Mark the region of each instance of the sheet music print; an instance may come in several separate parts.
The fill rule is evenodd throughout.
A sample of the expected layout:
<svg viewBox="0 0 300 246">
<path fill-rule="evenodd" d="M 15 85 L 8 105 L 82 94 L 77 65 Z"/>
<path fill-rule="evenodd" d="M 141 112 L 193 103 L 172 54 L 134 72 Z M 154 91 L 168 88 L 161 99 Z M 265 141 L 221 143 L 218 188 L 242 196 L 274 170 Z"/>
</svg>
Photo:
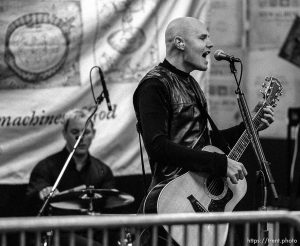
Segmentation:
<svg viewBox="0 0 300 246">
<path fill-rule="evenodd" d="M 158 44 L 155 39 L 158 32 L 158 28 L 156 24 L 156 16 L 148 15 L 155 6 L 155 1 L 137 1 L 133 2 L 127 1 L 118 1 L 114 0 L 112 1 L 98 2 L 98 18 L 96 34 L 95 49 L 96 61 L 102 68 L 106 75 L 108 81 L 113 83 L 136 82 L 140 80 L 148 70 L 158 63 Z M 147 24 L 148 28 L 142 25 L 145 18 L 151 18 L 151 24 Z"/>
<path fill-rule="evenodd" d="M 16 89 L 62 87 L 68 86 L 79 85 L 79 54 L 82 38 L 82 28 L 80 1 L 74 1 L 64 2 L 59 1 L 43 2 L 38 2 L 33 5 L 29 0 L 21 1 L 12 0 L 7 0 L 0 3 L 1 9 L 3 12 L 1 36 L 5 37 L 5 45 L 0 51 L 1 55 L 0 64 L 0 89 Z"/>
</svg>

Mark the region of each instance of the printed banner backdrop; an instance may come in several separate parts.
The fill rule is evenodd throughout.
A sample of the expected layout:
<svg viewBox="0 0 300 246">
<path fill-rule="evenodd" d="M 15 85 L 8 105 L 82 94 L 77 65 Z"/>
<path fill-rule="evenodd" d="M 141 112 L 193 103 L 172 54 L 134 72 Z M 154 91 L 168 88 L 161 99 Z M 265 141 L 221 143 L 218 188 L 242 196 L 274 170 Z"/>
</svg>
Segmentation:
<svg viewBox="0 0 300 246">
<path fill-rule="evenodd" d="M 95 65 L 100 66 L 104 74 L 113 107 L 113 111 L 109 112 L 104 102 L 100 105 L 94 118 L 97 133 L 90 150 L 93 155 L 107 163 L 112 168 L 115 175 L 141 174 L 138 138 L 135 129 L 135 118 L 132 105 L 132 94 L 142 76 L 151 68 L 164 58 L 164 31 L 168 22 L 172 19 L 182 16 L 193 16 L 203 20 L 207 18 L 209 5 L 207 0 L 195 1 L 182 0 L 178 1 L 140 0 L 136 1 L 122 0 L 91 0 L 87 1 L 73 0 L 55 0 L 51 1 L 35 0 L 2 0 L 0 6 L 0 108 L 0 183 L 5 184 L 27 183 L 31 170 L 38 161 L 64 147 L 64 141 L 61 134 L 63 114 L 73 107 L 86 107 L 92 111 L 93 101 L 90 86 L 90 74 L 98 96 L 101 92 L 97 68 L 90 71 Z M 200 79 L 204 74 L 195 74 Z"/>
<path fill-rule="evenodd" d="M 296 16 L 300 14 L 300 0 L 288 0 L 282 1 L 261 0 L 257 1 L 249 1 L 249 51 L 247 54 L 247 69 L 246 81 L 247 93 L 249 97 L 249 108 L 253 107 L 259 100 L 262 100 L 262 95 L 259 91 L 261 88 L 266 76 L 272 76 L 276 78 L 282 83 L 283 89 L 283 94 L 280 98 L 275 109 L 275 123 L 268 129 L 260 134 L 262 137 L 287 139 L 287 133 L 288 117 L 287 113 L 289 107 L 299 107 L 300 103 L 299 92 L 299 87 L 300 69 L 295 65 L 297 62 L 297 52 L 294 52 L 292 57 L 287 55 L 291 52 L 291 48 L 296 50 L 296 47 L 289 45 L 284 46 L 287 40 L 292 36 L 296 35 L 296 33 L 291 33 L 291 29 L 296 19 Z M 280 53 L 284 47 L 284 54 Z"/>
<path fill-rule="evenodd" d="M 258 0 L 256 1 L 249 1 L 250 15 L 249 23 L 250 25 L 250 33 L 249 37 L 250 43 L 250 49 L 254 50 L 261 49 L 272 49 L 281 47 L 282 43 L 283 43 L 294 20 L 296 15 L 299 15 L 300 11 L 300 0 L 286 0 L 282 1 L 264 0 Z"/>
<path fill-rule="evenodd" d="M 216 47 L 239 47 L 241 48 L 244 37 L 245 39 L 244 30 L 244 26 L 243 17 L 244 9 L 246 5 L 244 0 L 211 0 L 210 7 L 210 16 L 209 21 L 210 25 L 210 34 L 213 41 Z"/>
<path fill-rule="evenodd" d="M 210 8 L 211 7 L 210 29 L 211 37 L 216 48 L 214 49 L 224 49 L 225 52 L 239 58 L 244 62 L 244 42 L 245 38 L 243 10 L 245 7 L 245 1 L 237 0 L 212 0 Z M 211 60 L 211 67 L 209 75 L 208 89 L 209 101 L 209 110 L 212 118 L 215 122 L 217 126 L 221 129 L 233 126 L 241 121 L 239 110 L 235 93 L 236 87 L 236 83 L 233 76 L 230 71 L 229 63 L 226 61 L 216 61 L 213 57 Z M 236 67 L 239 72 L 240 70 L 238 63 Z"/>
<path fill-rule="evenodd" d="M 284 60 L 278 58 L 278 49 L 274 50 L 270 50 L 262 52 L 260 51 L 250 52 L 249 57 L 249 70 L 247 80 L 247 91 L 249 96 L 249 107 L 253 108 L 259 100 L 262 100 L 262 95 L 260 91 L 266 76 L 272 76 L 278 79 L 281 83 L 283 87 L 283 92 L 281 97 L 280 95 L 277 105 L 274 109 L 275 113 L 275 121 L 270 128 L 260 133 L 261 137 L 278 138 L 287 138 L 287 126 L 288 122 L 287 117 L 288 107 L 297 107 L 300 102 L 299 98 L 300 92 L 299 81 L 300 75 L 299 68 Z M 272 65 L 270 67 L 270 61 Z"/>
<path fill-rule="evenodd" d="M 225 61 L 217 61 L 212 58 L 208 89 L 209 87 L 209 108 L 210 114 L 218 128 L 222 129 L 234 126 L 234 125 L 239 124 L 242 120 L 236 97 L 235 91 L 237 87 L 234 77 L 230 69 L 229 62 Z M 244 55 L 241 48 L 233 49 L 227 48 L 226 52 L 240 58 L 243 62 L 244 58 Z M 243 79 L 242 88 L 246 94 L 245 85 L 244 87 L 245 79 Z M 240 72 L 240 68 L 239 64 L 236 64 L 236 69 Z M 239 72 L 238 73 L 238 79 L 239 77 Z"/>
</svg>

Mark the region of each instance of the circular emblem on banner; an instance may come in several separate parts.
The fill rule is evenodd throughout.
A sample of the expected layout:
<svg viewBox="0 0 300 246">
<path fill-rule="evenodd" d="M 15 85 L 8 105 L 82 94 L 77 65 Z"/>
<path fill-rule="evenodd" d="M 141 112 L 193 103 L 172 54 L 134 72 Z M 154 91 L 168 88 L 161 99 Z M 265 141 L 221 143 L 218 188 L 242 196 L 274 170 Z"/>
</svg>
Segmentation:
<svg viewBox="0 0 300 246">
<path fill-rule="evenodd" d="M 46 79 L 52 76 L 61 68 L 65 61 L 68 53 L 69 43 L 68 31 L 63 20 L 47 13 L 29 13 L 17 19 L 10 24 L 7 29 L 5 43 L 5 60 L 8 66 L 20 77 L 26 81 L 33 83 Z"/>
</svg>

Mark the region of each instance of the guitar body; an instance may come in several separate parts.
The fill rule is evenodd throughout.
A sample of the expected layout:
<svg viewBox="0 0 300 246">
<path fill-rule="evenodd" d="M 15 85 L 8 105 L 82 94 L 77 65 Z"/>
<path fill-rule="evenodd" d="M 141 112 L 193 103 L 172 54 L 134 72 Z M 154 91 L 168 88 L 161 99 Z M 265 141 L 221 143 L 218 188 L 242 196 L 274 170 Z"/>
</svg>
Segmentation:
<svg viewBox="0 0 300 246">
<path fill-rule="evenodd" d="M 190 172 L 190 171 L 166 183 L 162 183 L 156 186 L 148 195 L 144 203 L 150 205 L 152 212 L 157 212 L 158 214 L 175 213 L 215 212 L 228 211 L 232 211 L 239 201 L 242 199 L 246 192 L 247 186 L 246 180 L 239 180 L 238 184 L 232 184 L 229 179 L 223 178 L 212 177 L 205 173 Z M 207 224 L 203 227 L 201 243 L 199 237 L 199 227 L 196 225 L 187 225 L 187 241 L 185 245 L 184 240 L 184 226 L 173 226 L 171 232 L 168 231 L 168 227 L 164 227 L 171 235 L 173 239 L 180 245 L 194 246 L 205 245 L 205 246 L 214 245 L 215 234 L 214 225 Z M 218 236 L 219 240 L 217 245 L 221 246 L 225 244 L 228 232 L 228 224 L 224 224 L 222 225 L 218 225 Z M 203 150 L 211 152 L 223 153 L 221 150 L 213 146 L 206 146 Z M 156 200 L 156 208 L 153 207 L 154 203 L 153 199 Z"/>
</svg>

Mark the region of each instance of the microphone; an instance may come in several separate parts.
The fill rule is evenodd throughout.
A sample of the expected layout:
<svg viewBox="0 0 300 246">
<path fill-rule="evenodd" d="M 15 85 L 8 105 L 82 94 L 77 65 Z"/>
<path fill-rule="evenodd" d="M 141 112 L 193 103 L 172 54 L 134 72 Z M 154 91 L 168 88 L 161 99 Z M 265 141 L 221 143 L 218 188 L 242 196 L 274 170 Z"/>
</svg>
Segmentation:
<svg viewBox="0 0 300 246">
<path fill-rule="evenodd" d="M 231 62 L 238 62 L 242 61 L 238 58 L 235 58 L 234 56 L 226 54 L 224 51 L 219 49 L 220 50 L 216 50 L 214 53 L 214 58 L 218 61 L 225 60 Z"/>
<path fill-rule="evenodd" d="M 97 68 L 99 68 L 99 72 L 102 85 L 104 97 L 105 97 L 107 105 L 109 111 L 112 111 L 112 108 L 110 100 L 108 91 L 106 85 L 106 83 L 104 79 L 104 76 L 100 67 Z"/>
</svg>

